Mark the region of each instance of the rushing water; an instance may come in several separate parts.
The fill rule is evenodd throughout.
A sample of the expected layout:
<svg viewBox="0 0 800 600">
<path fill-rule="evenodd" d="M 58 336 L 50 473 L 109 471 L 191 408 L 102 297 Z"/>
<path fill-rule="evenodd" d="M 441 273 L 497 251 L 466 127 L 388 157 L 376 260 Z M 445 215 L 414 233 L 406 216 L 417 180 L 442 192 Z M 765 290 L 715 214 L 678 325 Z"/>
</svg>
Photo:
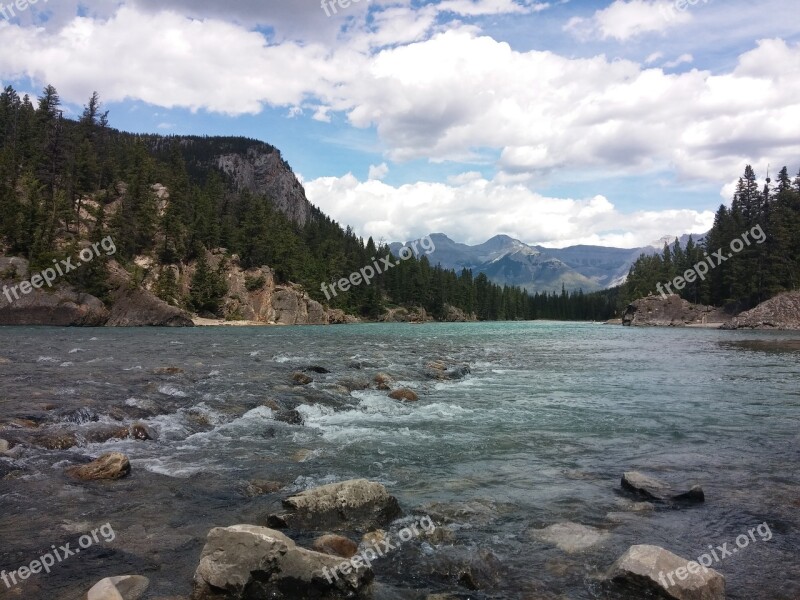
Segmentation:
<svg viewBox="0 0 800 600">
<path fill-rule="evenodd" d="M 465 598 L 585 599 L 618 597 L 598 584 L 598 576 L 632 544 L 651 543 L 691 559 L 766 522 L 773 539 L 756 541 L 713 566 L 727 577 L 728 598 L 739 600 L 797 600 L 800 596 L 800 443 L 800 353 L 781 343 L 791 334 L 678 329 L 647 329 L 537 322 L 492 324 L 364 325 L 320 328 L 84 329 L 6 328 L 0 337 L 0 421 L 27 417 L 39 427 L 0 430 L 0 438 L 59 432 L 84 432 L 104 424 L 143 422 L 159 435 L 155 441 L 114 440 L 57 451 L 23 445 L 0 461 L 0 568 L 10 572 L 106 523 L 114 528 L 114 541 L 103 540 L 10 590 L 0 581 L 0 598 L 78 599 L 101 577 L 135 572 L 151 578 L 150 597 L 186 597 L 207 530 L 242 522 L 260 524 L 288 493 L 332 481 L 362 477 L 385 483 L 408 514 L 430 514 L 440 522 L 440 539 L 410 543 L 375 566 L 385 597 L 418 597 L 400 590 L 456 593 Z M 678 486 L 700 482 L 707 496 L 704 505 L 634 513 L 618 481 L 626 470 L 641 470 Z M 568 520 L 608 531 L 607 540 L 586 551 L 569 554 L 533 537 L 530 531 Z M 80 483 L 65 476 L 65 467 L 112 450 L 127 453 L 134 468 L 130 477 L 116 482 Z M 375 388 L 349 393 L 336 383 L 346 379 L 371 378 L 381 371 L 420 393 L 418 404 L 399 403 Z M 450 382 L 426 378 L 424 366 L 434 360 L 469 364 L 472 375 Z M 448 576 L 447 565 L 469 563 L 481 590 L 471 592 Z M 329 369 L 307 386 L 292 386 L 291 374 L 313 364 Z M 282 492 L 253 496 L 246 489 L 253 478 L 282 482 Z M 272 400 L 303 415 L 303 425 L 277 421 Z M 313 533 L 289 532 L 300 543 L 309 543 Z M 767 344 L 738 344 L 744 340 L 767 340 Z M 175 366 L 183 372 L 159 372 Z"/>
</svg>

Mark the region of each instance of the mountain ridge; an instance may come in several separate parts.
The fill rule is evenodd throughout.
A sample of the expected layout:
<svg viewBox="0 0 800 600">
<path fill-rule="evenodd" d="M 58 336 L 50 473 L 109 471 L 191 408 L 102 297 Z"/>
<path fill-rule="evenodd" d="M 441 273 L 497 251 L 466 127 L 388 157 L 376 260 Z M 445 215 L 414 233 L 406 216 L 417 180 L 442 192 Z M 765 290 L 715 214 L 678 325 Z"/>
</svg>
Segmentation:
<svg viewBox="0 0 800 600">
<path fill-rule="evenodd" d="M 505 234 L 497 234 L 481 244 L 471 245 L 454 241 L 445 234 L 438 232 L 429 234 L 437 248 L 428 257 L 431 264 L 458 271 L 469 269 L 475 274 L 484 273 L 493 283 L 520 287 L 531 293 L 560 292 L 562 288 L 572 292 L 581 290 L 587 293 L 615 287 L 624 283 L 632 265 L 642 254 L 651 255 L 663 249 L 663 239 L 678 239 L 683 247 L 690 236 L 667 236 L 649 245 L 636 248 L 622 248 L 588 245 L 578 245 L 561 248 L 550 248 L 539 245 L 528 244 Z M 398 241 L 388 246 L 395 254 L 404 245 Z M 705 236 L 693 236 L 696 243 Z"/>
</svg>

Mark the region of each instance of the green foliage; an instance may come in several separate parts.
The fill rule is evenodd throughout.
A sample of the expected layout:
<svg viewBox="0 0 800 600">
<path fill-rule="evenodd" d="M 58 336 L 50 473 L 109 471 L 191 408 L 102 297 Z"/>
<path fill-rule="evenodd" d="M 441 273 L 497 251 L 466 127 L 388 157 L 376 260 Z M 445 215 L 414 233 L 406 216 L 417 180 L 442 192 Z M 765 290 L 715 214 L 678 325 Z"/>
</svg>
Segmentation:
<svg viewBox="0 0 800 600">
<path fill-rule="evenodd" d="M 200 252 L 197 261 L 196 269 L 192 278 L 189 299 L 189 304 L 191 308 L 199 313 L 210 313 L 218 316 L 221 307 L 221 302 L 228 290 L 227 284 L 222 273 L 223 264 L 215 271 L 210 268 L 204 252 Z"/>
<path fill-rule="evenodd" d="M 661 254 L 640 257 L 632 267 L 623 291 L 624 303 L 658 291 L 656 286 L 672 282 L 676 277 L 683 277 L 697 265 L 710 262 L 707 275 L 687 284 L 682 290 L 672 290 L 690 302 L 747 309 L 783 291 L 799 289 L 800 285 L 800 175 L 792 182 L 785 166 L 780 172 L 774 186 L 759 191 L 754 170 L 748 165 L 737 185 L 731 207 L 719 206 L 712 229 L 700 246 L 690 237 L 685 249 L 676 241 L 672 247 L 666 246 Z M 720 249 L 725 259 L 721 264 L 715 255 Z M 738 253 L 731 245 L 741 243 L 742 247 Z"/>
<path fill-rule="evenodd" d="M 53 258 L 63 258 L 65 241 L 75 245 L 86 233 L 88 212 L 96 221 L 90 236 L 111 235 L 117 247 L 116 259 L 130 265 L 139 254 L 157 257 L 162 265 L 155 288 L 158 296 L 174 305 L 183 303 L 173 269 L 165 266 L 198 261 L 187 304 L 194 310 L 217 314 L 227 287 L 219 269 L 213 271 L 207 263 L 206 250 L 223 247 L 229 256 L 238 255 L 244 269 L 270 266 L 277 284 L 298 283 L 314 299 L 353 314 L 377 318 L 388 305 L 424 308 L 435 317 L 443 317 L 450 305 L 484 320 L 546 319 L 604 320 L 614 315 L 619 298 L 617 292 L 529 294 L 519 289 L 500 286 L 467 270 L 460 273 L 431 265 L 426 257 L 411 257 L 373 280 L 327 300 L 320 284 L 339 280 L 389 254 L 387 245 L 362 239 L 313 207 L 308 221 L 302 226 L 289 219 L 270 198 L 237 189 L 226 175 L 215 166 L 214 159 L 223 154 L 276 154 L 282 166 L 289 168 L 276 148 L 257 140 L 235 137 L 160 136 L 127 134 L 111 129 L 97 93 L 91 95 L 78 122 L 62 118 L 57 90 L 48 85 L 35 106 L 27 96 L 22 98 L 9 86 L 0 95 L 0 240 L 9 252 L 27 256 L 34 265 L 50 266 Z M 104 256 L 76 276 L 76 285 L 104 294 Z M 261 277 L 245 282 L 249 291 L 261 288 L 267 281 Z M 144 274 L 134 267 L 134 281 L 140 284 Z M 154 184 L 161 184 L 168 192 L 167 198 Z"/>
<path fill-rule="evenodd" d="M 267 281 L 265 276 L 261 275 L 255 277 L 251 276 L 245 276 L 245 288 L 250 292 L 254 292 L 259 290 L 263 288 Z"/>
</svg>

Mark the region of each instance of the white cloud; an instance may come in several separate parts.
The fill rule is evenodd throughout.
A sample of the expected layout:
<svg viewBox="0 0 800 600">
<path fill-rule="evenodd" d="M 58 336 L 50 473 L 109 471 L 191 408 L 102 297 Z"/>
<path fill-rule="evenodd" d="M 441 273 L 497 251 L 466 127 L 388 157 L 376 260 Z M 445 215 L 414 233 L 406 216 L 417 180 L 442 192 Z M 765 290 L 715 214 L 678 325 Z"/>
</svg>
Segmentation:
<svg viewBox="0 0 800 600">
<path fill-rule="evenodd" d="M 664 63 L 664 68 L 674 68 L 682 64 L 689 63 L 693 63 L 694 59 L 692 55 L 688 53 L 684 53 L 674 60 Z"/>
<path fill-rule="evenodd" d="M 495 155 L 505 181 L 525 181 L 545 171 L 578 166 L 622 173 L 673 170 L 681 177 L 726 181 L 739 175 L 746 162 L 788 162 L 800 153 L 800 46 L 779 39 L 765 40 L 741 56 L 733 71 L 714 74 L 699 69 L 677 74 L 605 57 L 570 58 L 547 51 L 516 51 L 508 44 L 477 33 L 474 27 L 452 25 L 449 30 L 425 37 L 436 14 L 393 6 L 388 13 L 420 27 L 402 30 L 387 21 L 372 32 L 356 31 L 352 40 L 333 47 L 314 43 L 268 43 L 262 34 L 217 19 L 192 20 L 170 11 L 154 13 L 125 6 L 107 21 L 76 17 L 58 32 L 0 24 L 0 44 L 15 51 L 0 53 L 0 74 L 8 78 L 53 83 L 66 100 L 80 105 L 97 89 L 106 103 L 131 98 L 162 107 L 213 111 L 235 115 L 260 112 L 265 104 L 309 111 L 312 119 L 329 123 L 334 113 L 345 114 L 354 127 L 374 128 L 392 160 L 485 162 Z M 424 37 L 419 41 L 395 44 L 374 53 L 373 46 L 406 37 Z M 118 56 L 126 56 L 125 68 L 119 68 Z"/>
<path fill-rule="evenodd" d="M 378 165 L 370 165 L 369 169 L 368 178 L 370 180 L 381 180 L 385 178 L 389 171 L 389 168 L 385 162 Z"/>
<path fill-rule="evenodd" d="M 675 0 L 616 0 L 604 9 L 597 10 L 591 18 L 573 17 L 564 28 L 580 39 L 588 39 L 596 36 L 602 39 L 613 39 L 624 42 L 630 39 L 644 34 L 664 32 L 671 28 L 684 25 L 692 20 L 691 12 L 687 10 L 677 10 Z"/>
<path fill-rule="evenodd" d="M 664 56 L 663 52 L 658 51 L 660 52 L 655 52 L 650 54 L 645 60 L 645 64 L 651 64 L 659 60 Z"/>
<path fill-rule="evenodd" d="M 460 232 L 458 242 L 480 243 L 497 234 L 506 234 L 524 241 L 558 247 L 576 244 L 589 244 L 626 247 L 643 246 L 667 233 L 706 232 L 713 224 L 713 213 L 687 210 L 640 211 L 622 214 L 607 198 L 601 196 L 585 199 L 553 198 L 541 195 L 522 185 L 507 185 L 471 175 L 456 183 L 448 184 L 421 182 L 394 187 L 378 181 L 359 182 L 351 173 L 341 177 L 319 178 L 305 183 L 308 198 L 336 220 L 350 224 L 358 234 L 391 241 L 402 241 L 417 238 L 432 232 Z"/>
</svg>

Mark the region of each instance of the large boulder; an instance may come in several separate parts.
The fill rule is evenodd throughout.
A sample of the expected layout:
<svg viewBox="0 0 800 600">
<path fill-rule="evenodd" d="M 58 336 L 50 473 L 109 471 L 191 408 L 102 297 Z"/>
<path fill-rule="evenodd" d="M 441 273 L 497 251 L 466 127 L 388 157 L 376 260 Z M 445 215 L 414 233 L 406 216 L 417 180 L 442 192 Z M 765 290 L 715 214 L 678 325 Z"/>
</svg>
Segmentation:
<svg viewBox="0 0 800 600">
<path fill-rule="evenodd" d="M 396 498 L 390 495 L 382 484 L 362 479 L 356 479 L 330 484 L 310 489 L 284 500 L 283 504 L 287 512 L 270 515 L 267 524 L 274 527 L 286 527 L 317 530 L 332 529 L 375 529 L 385 525 L 402 514 Z"/>
<path fill-rule="evenodd" d="M 75 466 L 68 468 L 66 472 L 74 478 L 86 481 L 103 480 L 113 480 L 120 479 L 126 476 L 130 473 L 131 467 L 129 460 L 125 455 L 117 452 L 113 452 L 104 454 L 94 461 L 84 465 Z"/>
<path fill-rule="evenodd" d="M 270 600 L 315 598 L 324 599 L 363 598 L 369 595 L 374 574 L 371 569 L 362 564 L 359 568 L 340 568 L 344 559 L 299 547 L 287 536 L 271 529 L 249 525 L 236 525 L 225 528 L 215 528 L 210 531 L 195 573 L 192 600 Z"/>
<path fill-rule="evenodd" d="M 659 502 L 677 502 L 698 503 L 705 502 L 704 492 L 701 486 L 695 484 L 687 491 L 682 492 L 673 490 L 669 484 L 635 471 L 630 471 L 623 474 L 621 484 L 623 489 L 643 499 Z"/>
<path fill-rule="evenodd" d="M 626 326 L 664 326 L 681 327 L 689 325 L 706 325 L 717 324 L 721 325 L 729 318 L 720 309 L 710 306 L 692 304 L 677 295 L 673 294 L 667 296 L 651 295 L 637 300 L 628 305 L 622 319 L 622 324 Z"/>
<path fill-rule="evenodd" d="M 145 577 L 133 575 L 127 575 L 107 578 L 103 579 L 91 588 L 87 595 L 87 600 L 139 600 L 144 594 L 149 586 L 149 580 Z"/>
<path fill-rule="evenodd" d="M 689 561 L 657 546 L 649 545 L 634 545 L 609 568 L 606 578 L 609 582 L 626 589 L 637 597 L 653 594 L 658 597 L 679 600 L 725 600 L 725 579 L 721 574 L 694 561 Z"/>
<path fill-rule="evenodd" d="M 800 291 L 784 293 L 762 303 L 750 310 L 742 313 L 724 325 L 722 329 L 765 329 L 800 330 Z"/>
</svg>

